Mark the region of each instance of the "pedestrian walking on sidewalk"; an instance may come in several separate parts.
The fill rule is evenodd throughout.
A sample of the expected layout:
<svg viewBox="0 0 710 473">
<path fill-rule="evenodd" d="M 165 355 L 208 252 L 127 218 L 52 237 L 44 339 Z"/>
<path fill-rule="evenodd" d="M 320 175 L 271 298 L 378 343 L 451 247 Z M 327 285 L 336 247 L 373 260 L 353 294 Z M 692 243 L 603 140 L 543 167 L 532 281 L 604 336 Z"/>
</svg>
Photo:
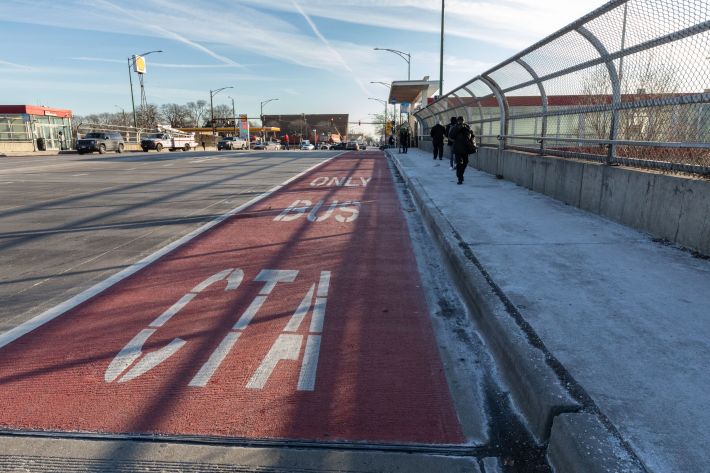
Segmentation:
<svg viewBox="0 0 710 473">
<path fill-rule="evenodd" d="M 430 136 L 432 137 L 433 147 L 433 159 L 436 160 L 436 159 L 443 160 L 444 140 L 446 133 L 446 129 L 440 122 L 436 122 L 438 123 L 432 127 L 430 131 Z"/>
<path fill-rule="evenodd" d="M 447 143 L 450 159 L 450 167 L 452 170 L 455 169 L 454 164 L 454 160 L 453 141 L 450 135 L 451 130 L 457 123 L 457 117 L 451 117 L 450 123 L 446 125 L 445 130 L 446 137 L 448 138 Z"/>
<path fill-rule="evenodd" d="M 455 155 L 456 166 L 457 184 L 462 184 L 464 180 L 464 174 L 469 162 L 469 154 L 475 153 L 475 146 L 474 135 L 471 129 L 465 122 L 463 117 L 458 117 L 456 125 L 452 126 L 449 135 L 449 139 L 453 141 L 453 151 Z"/>
<path fill-rule="evenodd" d="M 288 150 L 290 150 L 290 139 L 288 134 L 286 134 L 284 138 L 285 149 Z"/>
<path fill-rule="evenodd" d="M 399 152 L 402 153 L 407 153 L 409 145 L 409 136 L 410 138 L 409 128 L 407 124 L 401 124 L 399 132 L 400 145 Z"/>
</svg>

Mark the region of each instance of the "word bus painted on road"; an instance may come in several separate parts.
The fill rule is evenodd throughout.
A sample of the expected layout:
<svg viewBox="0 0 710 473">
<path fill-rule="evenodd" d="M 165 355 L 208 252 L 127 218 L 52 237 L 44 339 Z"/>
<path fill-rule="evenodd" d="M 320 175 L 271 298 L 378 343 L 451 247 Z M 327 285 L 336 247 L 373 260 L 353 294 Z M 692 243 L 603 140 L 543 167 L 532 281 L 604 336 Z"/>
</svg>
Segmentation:
<svg viewBox="0 0 710 473">
<path fill-rule="evenodd" d="M 326 205 L 325 200 L 320 200 L 314 204 L 309 200 L 302 199 L 295 201 L 274 218 L 274 222 L 290 222 L 298 219 L 305 215 L 307 220 L 312 223 L 318 223 L 323 222 L 332 217 L 338 222 L 345 223 L 349 223 L 354 221 L 360 216 L 360 201 L 349 201 L 339 202 L 337 199 Z"/>
</svg>

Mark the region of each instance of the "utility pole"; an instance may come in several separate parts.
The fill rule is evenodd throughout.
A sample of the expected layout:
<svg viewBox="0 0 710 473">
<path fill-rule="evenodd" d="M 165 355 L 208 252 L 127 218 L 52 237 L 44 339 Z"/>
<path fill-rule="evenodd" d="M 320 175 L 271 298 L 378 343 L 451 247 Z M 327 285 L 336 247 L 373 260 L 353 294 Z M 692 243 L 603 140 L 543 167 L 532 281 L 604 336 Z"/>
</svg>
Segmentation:
<svg viewBox="0 0 710 473">
<path fill-rule="evenodd" d="M 444 55 L 444 36 L 445 14 L 445 0 L 442 0 L 441 17 L 441 27 L 440 50 L 440 69 L 439 92 L 439 96 L 443 96 L 443 77 Z"/>
<path fill-rule="evenodd" d="M 133 117 L 134 127 L 137 128 L 137 116 L 135 106 L 134 96 L 134 92 L 132 83 L 131 60 L 130 56 L 128 59 L 128 66 L 129 80 L 131 95 L 132 105 Z"/>
<path fill-rule="evenodd" d="M 134 55 L 128 58 L 128 65 L 129 81 L 131 93 L 132 106 L 133 114 L 134 127 L 137 128 L 137 116 L 135 106 L 133 85 L 132 84 L 132 77 L 131 66 L 135 61 L 137 56 L 144 57 L 150 54 L 155 53 L 162 53 L 162 50 L 154 50 L 138 55 Z M 141 85 L 141 94 L 142 106 L 145 100 L 146 102 L 145 95 L 145 91 L 144 91 L 142 74 L 139 74 Z"/>
</svg>

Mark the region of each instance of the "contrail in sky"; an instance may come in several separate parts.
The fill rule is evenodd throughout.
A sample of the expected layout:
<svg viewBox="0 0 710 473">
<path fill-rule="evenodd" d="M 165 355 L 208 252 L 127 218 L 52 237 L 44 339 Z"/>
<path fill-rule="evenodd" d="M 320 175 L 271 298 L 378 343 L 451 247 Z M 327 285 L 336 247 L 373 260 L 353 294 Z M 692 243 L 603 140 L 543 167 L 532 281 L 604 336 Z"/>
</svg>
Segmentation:
<svg viewBox="0 0 710 473">
<path fill-rule="evenodd" d="M 323 43 L 333 54 L 347 71 L 351 73 L 353 78 L 366 96 L 369 92 L 361 80 L 353 74 L 355 73 L 342 56 L 321 33 L 315 24 L 308 15 L 297 2 L 296 0 L 291 0 L 294 6 L 310 26 L 314 33 Z"/>
</svg>

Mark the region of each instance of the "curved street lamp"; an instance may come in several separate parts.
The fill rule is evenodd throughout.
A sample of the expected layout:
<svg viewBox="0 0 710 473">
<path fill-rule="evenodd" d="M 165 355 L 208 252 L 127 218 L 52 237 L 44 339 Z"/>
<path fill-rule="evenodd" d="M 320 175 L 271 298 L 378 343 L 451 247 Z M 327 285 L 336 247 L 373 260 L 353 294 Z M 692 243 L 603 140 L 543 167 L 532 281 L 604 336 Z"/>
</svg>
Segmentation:
<svg viewBox="0 0 710 473">
<path fill-rule="evenodd" d="M 146 56 L 153 53 L 162 53 L 162 50 L 154 50 L 142 54 L 136 55 L 132 55 L 134 56 L 128 58 L 128 63 L 129 81 L 131 93 L 132 107 L 133 113 L 134 127 L 137 128 L 137 117 L 136 113 L 132 81 L 131 67 L 134 62 L 136 57 L 139 56 L 145 57 Z"/>
<path fill-rule="evenodd" d="M 227 89 L 232 89 L 235 87 L 231 86 L 227 86 L 219 89 L 214 90 L 210 90 L 210 99 L 211 119 L 212 131 L 213 137 L 216 133 L 216 129 L 214 121 L 213 104 L 213 97 L 219 93 L 220 92 Z"/>
<path fill-rule="evenodd" d="M 407 62 L 408 66 L 408 77 L 407 81 L 411 79 L 411 54 L 409 53 L 393 49 L 385 48 L 374 48 L 374 50 L 381 51 L 387 51 L 395 54 L 399 56 Z"/>
<path fill-rule="evenodd" d="M 264 105 L 265 105 L 273 101 L 275 101 L 280 100 L 277 98 L 271 98 L 273 99 L 269 99 L 260 102 L 260 117 L 262 132 L 262 141 L 264 137 L 264 124 L 263 109 Z"/>
</svg>

